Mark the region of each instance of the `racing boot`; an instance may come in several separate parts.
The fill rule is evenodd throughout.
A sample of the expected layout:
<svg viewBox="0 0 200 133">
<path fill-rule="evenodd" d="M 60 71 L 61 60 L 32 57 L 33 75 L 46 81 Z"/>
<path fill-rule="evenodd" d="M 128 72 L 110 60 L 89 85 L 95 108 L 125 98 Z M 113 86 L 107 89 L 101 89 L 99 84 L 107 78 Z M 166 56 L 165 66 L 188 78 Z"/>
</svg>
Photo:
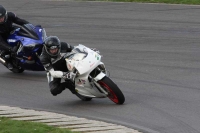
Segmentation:
<svg viewBox="0 0 200 133">
<path fill-rule="evenodd" d="M 5 59 L 7 68 L 10 70 L 14 69 L 13 68 L 13 66 L 11 62 L 10 61 L 10 55 L 5 55 Z"/>
<path fill-rule="evenodd" d="M 13 65 L 9 62 L 6 63 L 8 69 L 11 70 L 13 69 Z"/>
<path fill-rule="evenodd" d="M 65 87 L 69 89 L 73 94 L 76 94 L 77 93 L 75 89 L 74 83 L 70 80 L 65 80 Z"/>
</svg>

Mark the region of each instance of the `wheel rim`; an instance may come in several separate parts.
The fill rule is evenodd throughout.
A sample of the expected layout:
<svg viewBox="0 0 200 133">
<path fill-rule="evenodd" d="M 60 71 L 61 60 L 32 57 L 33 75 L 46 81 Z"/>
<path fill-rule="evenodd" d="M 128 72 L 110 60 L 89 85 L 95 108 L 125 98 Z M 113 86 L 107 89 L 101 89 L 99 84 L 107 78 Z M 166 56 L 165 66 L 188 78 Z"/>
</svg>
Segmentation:
<svg viewBox="0 0 200 133">
<path fill-rule="evenodd" d="M 112 100 L 113 102 L 118 103 L 119 102 L 118 98 L 111 88 L 105 83 L 101 81 L 99 83 L 101 86 L 102 87 L 106 89 L 109 94 L 108 93 L 108 98 Z"/>
</svg>

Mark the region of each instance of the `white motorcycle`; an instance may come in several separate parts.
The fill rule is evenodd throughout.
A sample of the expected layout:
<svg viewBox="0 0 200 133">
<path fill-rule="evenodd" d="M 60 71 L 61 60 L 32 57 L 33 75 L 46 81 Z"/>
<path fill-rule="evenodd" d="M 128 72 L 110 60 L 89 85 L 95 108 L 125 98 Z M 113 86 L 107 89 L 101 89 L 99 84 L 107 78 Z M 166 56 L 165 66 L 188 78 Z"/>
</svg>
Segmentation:
<svg viewBox="0 0 200 133">
<path fill-rule="evenodd" d="M 77 45 L 79 46 L 75 46 L 73 50 L 65 56 L 66 64 L 69 71 L 74 73 L 75 74 L 74 78 L 75 90 L 76 91 L 75 95 L 84 101 L 89 101 L 93 98 L 105 98 L 107 97 L 115 103 L 118 104 L 123 104 L 125 100 L 125 98 L 123 94 L 119 88 L 107 75 L 107 71 L 103 62 L 101 62 L 101 55 L 99 55 L 99 53 L 94 51 L 87 47 L 81 44 Z"/>
</svg>

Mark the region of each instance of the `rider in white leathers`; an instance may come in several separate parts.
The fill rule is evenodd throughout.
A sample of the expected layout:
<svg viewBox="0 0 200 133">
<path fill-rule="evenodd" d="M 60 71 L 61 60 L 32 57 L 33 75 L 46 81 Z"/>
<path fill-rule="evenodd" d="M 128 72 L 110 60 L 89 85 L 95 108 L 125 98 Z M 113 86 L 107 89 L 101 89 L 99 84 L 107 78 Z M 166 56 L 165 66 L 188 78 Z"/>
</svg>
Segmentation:
<svg viewBox="0 0 200 133">
<path fill-rule="evenodd" d="M 61 50 L 63 54 L 64 53 L 71 52 L 71 50 L 74 48 L 68 44 L 64 42 L 60 42 L 59 38 L 55 36 L 50 36 L 46 38 L 45 41 L 42 53 L 40 57 L 41 62 L 43 65 L 47 73 L 47 76 L 50 89 L 51 93 L 55 96 L 60 93 L 67 88 L 73 92 L 71 93 L 75 93 L 75 89 L 74 84 L 72 81 L 73 77 L 73 73 L 70 73 L 68 70 L 66 64 L 66 62 L 63 57 L 62 59 Z M 61 79 L 64 79 L 65 81 L 61 83 Z"/>
</svg>

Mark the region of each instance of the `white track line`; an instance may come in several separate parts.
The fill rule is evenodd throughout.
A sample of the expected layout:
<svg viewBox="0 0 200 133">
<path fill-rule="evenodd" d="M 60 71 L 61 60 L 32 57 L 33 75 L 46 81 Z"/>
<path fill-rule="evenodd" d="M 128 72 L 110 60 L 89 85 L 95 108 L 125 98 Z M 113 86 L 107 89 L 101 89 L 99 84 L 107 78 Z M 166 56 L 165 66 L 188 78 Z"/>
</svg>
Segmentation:
<svg viewBox="0 0 200 133">
<path fill-rule="evenodd" d="M 73 131 L 77 131 L 87 133 L 142 133 L 137 130 L 132 129 L 124 126 L 108 123 L 100 121 L 85 119 L 87 118 L 80 118 L 66 115 L 43 111 L 39 111 L 27 109 L 23 109 L 18 107 L 2 106 L 0 104 L 0 117 L 8 117 L 15 120 L 19 120 L 37 122 L 44 123 L 51 126 L 55 126 L 61 128 L 70 128 L 72 132 Z"/>
</svg>

